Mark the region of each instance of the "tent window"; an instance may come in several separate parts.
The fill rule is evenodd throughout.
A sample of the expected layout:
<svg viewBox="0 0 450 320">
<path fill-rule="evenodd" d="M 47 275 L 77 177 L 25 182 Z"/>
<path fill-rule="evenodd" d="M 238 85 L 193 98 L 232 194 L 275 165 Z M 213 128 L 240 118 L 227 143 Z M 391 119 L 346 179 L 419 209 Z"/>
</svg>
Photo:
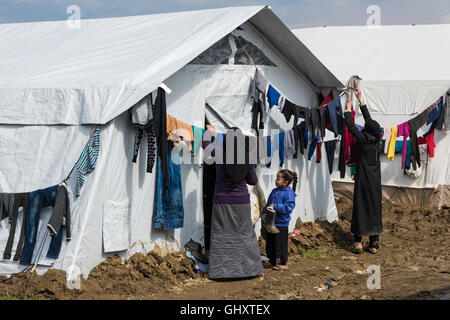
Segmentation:
<svg viewBox="0 0 450 320">
<path fill-rule="evenodd" d="M 253 64 L 248 56 L 250 56 L 254 63 L 258 65 L 276 66 L 262 51 L 250 42 L 239 36 L 235 41 L 237 50 L 234 56 L 234 64 L 239 65 L 251 65 Z M 233 54 L 228 35 L 220 40 L 189 63 L 189 64 L 202 65 L 207 65 L 228 64 L 230 56 Z"/>
<path fill-rule="evenodd" d="M 260 49 L 250 42 L 241 37 L 238 37 L 235 42 L 238 50 L 235 55 L 235 64 L 240 65 L 249 65 L 251 64 L 272 66 L 276 66 Z M 249 55 L 253 61 L 253 63 L 249 60 Z"/>
<path fill-rule="evenodd" d="M 232 50 L 230 44 L 228 40 L 228 35 L 220 40 L 189 63 L 190 64 L 205 65 L 228 64 L 228 57 L 232 54 Z"/>
</svg>

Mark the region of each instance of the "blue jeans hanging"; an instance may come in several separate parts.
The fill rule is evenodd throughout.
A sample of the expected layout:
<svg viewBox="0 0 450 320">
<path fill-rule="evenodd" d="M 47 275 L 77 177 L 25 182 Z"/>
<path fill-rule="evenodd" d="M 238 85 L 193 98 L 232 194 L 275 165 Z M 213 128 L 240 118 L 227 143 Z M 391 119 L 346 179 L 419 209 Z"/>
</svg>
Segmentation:
<svg viewBox="0 0 450 320">
<path fill-rule="evenodd" d="M 44 189 L 40 189 L 29 194 L 29 200 L 26 224 L 24 246 L 20 260 L 20 264 L 32 264 L 32 258 L 37 236 L 39 224 L 41 209 L 45 207 L 54 206 L 58 185 L 57 185 Z M 62 227 L 56 236 L 51 241 L 47 256 L 48 257 L 56 259 L 59 255 L 62 242 Z"/>
<path fill-rule="evenodd" d="M 161 169 L 161 160 L 159 156 L 157 162 L 157 172 L 155 194 L 155 198 L 153 218 L 153 224 L 154 228 L 163 229 L 169 229 L 182 228 L 184 219 L 183 198 L 181 180 L 181 169 L 180 164 L 173 163 L 171 154 L 173 147 L 172 142 L 168 140 L 168 156 L 169 186 L 164 195 L 163 194 L 163 179 Z"/>
</svg>

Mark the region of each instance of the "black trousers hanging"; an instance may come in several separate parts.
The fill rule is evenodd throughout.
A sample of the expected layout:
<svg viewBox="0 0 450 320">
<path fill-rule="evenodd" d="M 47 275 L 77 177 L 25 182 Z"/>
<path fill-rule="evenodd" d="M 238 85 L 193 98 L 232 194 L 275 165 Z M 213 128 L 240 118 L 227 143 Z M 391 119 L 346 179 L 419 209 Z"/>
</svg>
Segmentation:
<svg viewBox="0 0 450 320">
<path fill-rule="evenodd" d="M 266 242 L 266 254 L 271 264 L 275 265 L 279 263 L 282 265 L 286 264 L 288 260 L 288 227 L 282 227 L 276 226 L 281 231 L 277 234 L 267 233 Z"/>
<path fill-rule="evenodd" d="M 252 115 L 252 121 L 251 128 L 256 130 L 260 129 L 264 129 L 263 116 L 263 109 L 262 102 L 259 100 L 255 100 L 253 104 L 252 111 L 251 109 Z M 258 115 L 259 117 L 259 126 L 258 123 Z"/>
<path fill-rule="evenodd" d="M 144 131 L 148 132 L 147 133 L 147 165 L 146 172 L 151 173 L 155 162 L 156 140 L 156 134 L 153 127 L 151 126 L 145 129 L 136 128 L 136 131 L 134 143 L 133 157 L 132 162 L 136 163 L 137 161 L 138 152 L 142 137 Z"/>
</svg>

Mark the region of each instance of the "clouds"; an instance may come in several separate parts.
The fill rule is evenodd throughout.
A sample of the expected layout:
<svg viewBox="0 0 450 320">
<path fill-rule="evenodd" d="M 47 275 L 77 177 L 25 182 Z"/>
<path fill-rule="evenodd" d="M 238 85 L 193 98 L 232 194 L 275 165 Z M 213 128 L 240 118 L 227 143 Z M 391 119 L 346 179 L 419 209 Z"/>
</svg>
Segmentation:
<svg viewBox="0 0 450 320">
<path fill-rule="evenodd" d="M 0 5 L 0 22 L 20 22 L 54 20 L 65 20 L 67 16 L 66 10 L 68 6 L 74 4 L 80 6 L 82 18 L 98 18 L 182 11 L 216 8 L 232 6 L 255 5 L 269 4 L 273 11 L 290 27 L 311 27 L 327 25 L 364 25 L 368 17 L 366 10 L 369 5 L 378 5 L 381 9 L 381 23 L 385 25 L 392 24 L 412 24 L 450 23 L 450 15 L 448 7 L 448 0 L 356 0 L 228 0 L 167 0 L 163 1 L 157 0 L 1 0 Z"/>
</svg>

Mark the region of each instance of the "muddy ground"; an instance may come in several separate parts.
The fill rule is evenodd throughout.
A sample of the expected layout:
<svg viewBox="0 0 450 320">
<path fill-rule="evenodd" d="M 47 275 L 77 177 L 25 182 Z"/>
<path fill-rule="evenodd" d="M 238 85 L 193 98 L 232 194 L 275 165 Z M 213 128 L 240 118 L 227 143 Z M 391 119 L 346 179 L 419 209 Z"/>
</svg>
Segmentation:
<svg viewBox="0 0 450 320">
<path fill-rule="evenodd" d="M 0 299 L 199 299 L 238 299 L 249 300 L 274 299 L 450 299 L 450 274 L 449 251 L 450 219 L 449 208 L 434 211 L 405 208 L 383 204 L 383 217 L 384 231 L 380 240 L 381 248 L 375 256 L 369 253 L 354 254 L 346 250 L 352 239 L 350 232 L 351 199 L 341 198 L 337 201 L 340 221 L 336 223 L 320 222 L 303 224 L 297 220 L 296 229 L 300 230 L 300 235 L 290 234 L 288 270 L 278 271 L 265 268 L 263 276 L 251 279 L 235 281 L 213 281 L 195 271 L 193 263 L 183 253 L 171 254 L 162 258 L 153 253 L 147 255 L 137 254 L 125 261 L 116 256 L 108 259 L 93 270 L 87 280 L 82 280 L 81 290 L 70 290 L 66 288 L 65 273 L 51 269 L 43 276 L 28 274 L 0 282 Z M 367 280 L 370 275 L 363 272 L 371 265 L 379 266 L 381 273 L 381 289 L 367 289 Z M 260 247 L 264 249 L 264 240 L 260 238 Z M 332 281 L 332 286 L 325 286 L 326 281 Z"/>
</svg>

